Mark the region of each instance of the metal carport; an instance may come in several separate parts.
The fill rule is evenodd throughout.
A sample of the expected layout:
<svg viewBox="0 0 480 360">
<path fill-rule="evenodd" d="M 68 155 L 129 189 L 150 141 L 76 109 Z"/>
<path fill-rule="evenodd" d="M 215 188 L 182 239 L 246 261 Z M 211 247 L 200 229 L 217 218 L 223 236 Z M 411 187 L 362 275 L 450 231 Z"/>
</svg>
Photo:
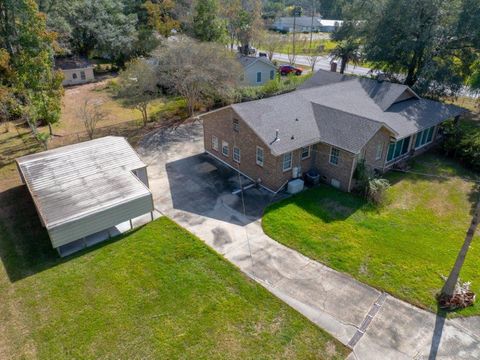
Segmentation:
<svg viewBox="0 0 480 360">
<path fill-rule="evenodd" d="M 22 157 L 16 160 L 22 180 L 26 185 L 32 197 L 42 224 L 48 231 L 53 247 L 57 249 L 61 255 L 66 255 L 62 250 L 68 244 L 76 242 L 87 247 L 86 237 L 109 229 L 121 223 L 143 215 L 154 212 L 152 195 L 148 187 L 148 178 L 145 165 L 124 137 L 109 136 Z"/>
</svg>

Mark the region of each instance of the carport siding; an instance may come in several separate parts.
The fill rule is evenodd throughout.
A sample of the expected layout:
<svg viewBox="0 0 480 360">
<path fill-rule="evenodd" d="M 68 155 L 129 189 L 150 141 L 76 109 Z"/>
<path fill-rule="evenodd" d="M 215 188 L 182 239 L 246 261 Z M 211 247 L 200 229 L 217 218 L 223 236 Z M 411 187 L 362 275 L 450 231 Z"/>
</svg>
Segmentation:
<svg viewBox="0 0 480 360">
<path fill-rule="evenodd" d="M 80 218 L 47 228 L 53 247 L 57 248 L 88 236 L 115 226 L 121 223 L 143 215 L 153 211 L 153 204 L 151 195 L 146 195 L 136 199 L 121 203 L 116 206 L 94 213 L 88 215 Z"/>
</svg>

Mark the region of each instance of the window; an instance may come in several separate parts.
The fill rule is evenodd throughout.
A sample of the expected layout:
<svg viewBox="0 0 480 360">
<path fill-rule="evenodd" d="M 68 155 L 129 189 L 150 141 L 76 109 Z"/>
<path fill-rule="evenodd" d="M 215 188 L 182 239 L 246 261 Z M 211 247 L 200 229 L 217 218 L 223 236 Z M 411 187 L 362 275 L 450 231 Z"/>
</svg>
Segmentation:
<svg viewBox="0 0 480 360">
<path fill-rule="evenodd" d="M 331 164 L 338 165 L 339 161 L 340 150 L 336 148 L 332 147 L 331 149 L 329 161 Z"/>
<path fill-rule="evenodd" d="M 273 70 L 271 70 L 270 73 L 270 80 L 273 80 L 275 75 L 275 71 Z"/>
<path fill-rule="evenodd" d="M 263 166 L 264 164 L 264 152 L 263 148 L 257 146 L 256 151 L 256 164 L 260 166 Z"/>
<path fill-rule="evenodd" d="M 291 152 L 283 155 L 283 167 L 282 165 L 283 171 L 287 171 L 291 169 L 292 167 L 292 154 Z"/>
<path fill-rule="evenodd" d="M 238 147 L 234 147 L 233 150 L 233 160 L 238 163 L 240 163 L 240 159 L 241 155 L 240 150 Z"/>
<path fill-rule="evenodd" d="M 229 156 L 229 146 L 228 142 L 222 141 L 222 154 L 225 156 Z"/>
<path fill-rule="evenodd" d="M 409 135 L 409 137 L 401 139 L 395 142 L 389 144 L 387 156 L 387 162 L 389 162 L 398 158 L 406 154 L 408 151 L 410 143 L 411 138 Z"/>
<path fill-rule="evenodd" d="M 77 74 L 75 73 L 73 73 L 72 76 L 73 79 L 77 79 Z"/>
<path fill-rule="evenodd" d="M 216 150 L 217 151 L 218 151 L 219 141 L 218 142 L 218 137 L 214 135 L 212 135 L 212 149 Z"/>
<path fill-rule="evenodd" d="M 431 127 L 431 128 L 426 129 L 417 133 L 415 143 L 415 149 L 416 149 L 420 148 L 429 143 L 432 142 L 435 127 Z"/>
<path fill-rule="evenodd" d="M 303 147 L 301 150 L 301 158 L 302 160 L 306 159 L 310 157 L 310 146 L 306 147 Z"/>
<path fill-rule="evenodd" d="M 237 119 L 233 119 L 233 129 L 235 132 L 239 132 L 239 120 Z"/>
<path fill-rule="evenodd" d="M 382 158 L 383 152 L 383 143 L 379 144 L 377 144 L 376 149 L 376 151 L 375 160 L 380 160 Z"/>
<path fill-rule="evenodd" d="M 80 74 L 82 80 L 85 80 L 86 78 L 85 72 L 83 71 L 81 71 Z"/>
<path fill-rule="evenodd" d="M 261 72 L 257 72 L 256 77 L 256 82 L 259 83 L 262 81 L 262 74 Z"/>
</svg>

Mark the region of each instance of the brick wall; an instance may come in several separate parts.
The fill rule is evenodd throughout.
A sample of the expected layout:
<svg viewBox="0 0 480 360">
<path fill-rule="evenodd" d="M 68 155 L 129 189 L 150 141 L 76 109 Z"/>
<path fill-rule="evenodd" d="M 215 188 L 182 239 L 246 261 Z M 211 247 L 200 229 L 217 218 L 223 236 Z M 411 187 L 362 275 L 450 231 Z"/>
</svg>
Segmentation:
<svg viewBox="0 0 480 360">
<path fill-rule="evenodd" d="M 292 168 L 283 172 L 283 156 L 273 156 L 268 147 L 242 119 L 230 107 L 226 107 L 207 114 L 203 116 L 205 150 L 256 181 L 260 179 L 262 184 L 271 190 L 276 191 L 292 178 L 294 168 L 299 167 L 302 174 L 315 166 L 319 171 L 322 179 L 325 183 L 331 184 L 332 179 L 339 180 L 342 191 L 348 191 L 355 161 L 355 155 L 340 149 L 338 166 L 329 163 L 330 146 L 322 143 L 316 144 L 311 147 L 310 156 L 305 159 L 301 160 L 301 148 L 292 152 Z M 256 164 L 256 146 L 262 147 L 264 151 L 264 163 L 263 167 Z M 233 146 L 240 148 L 241 157 L 240 164 L 233 161 Z M 222 141 L 229 143 L 229 156 L 222 155 Z M 217 136 L 219 145 L 218 150 L 212 148 L 212 135 Z M 238 132 L 233 130 L 233 119 L 238 119 Z"/>
<path fill-rule="evenodd" d="M 331 146 L 323 143 L 316 144 L 315 159 L 314 158 L 315 167 L 319 170 L 322 182 L 332 185 L 332 180 L 336 180 L 340 182 L 340 189 L 344 191 L 350 191 L 350 183 L 356 161 L 355 155 L 346 151 L 339 149 L 339 160 L 337 165 L 330 163 L 330 158 Z"/>
</svg>

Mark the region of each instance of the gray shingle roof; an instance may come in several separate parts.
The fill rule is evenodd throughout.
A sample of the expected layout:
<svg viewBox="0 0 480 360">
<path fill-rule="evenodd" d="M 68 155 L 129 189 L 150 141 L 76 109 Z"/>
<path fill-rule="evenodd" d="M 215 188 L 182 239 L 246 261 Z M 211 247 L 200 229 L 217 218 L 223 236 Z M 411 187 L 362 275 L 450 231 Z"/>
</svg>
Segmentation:
<svg viewBox="0 0 480 360">
<path fill-rule="evenodd" d="M 318 71 L 305 81 L 298 87 L 298 90 L 308 89 L 309 88 L 328 85 L 333 84 L 339 82 L 347 81 L 356 79 L 356 76 L 344 74 L 339 74 L 341 73 L 322 70 L 318 70 Z"/>
<path fill-rule="evenodd" d="M 465 111 L 461 108 L 426 99 L 419 99 L 407 86 L 357 77 L 332 75 L 328 72 L 323 71 L 315 76 L 314 83 L 323 85 L 311 86 L 289 93 L 265 99 L 232 105 L 233 110 L 244 120 L 271 149 L 273 154 L 278 155 L 321 141 L 357 154 L 370 138 L 383 126 L 390 130 L 396 138 L 400 138 L 411 135 L 421 130 L 438 124 Z M 273 142 L 277 128 L 280 140 Z M 324 75 L 325 79 L 318 79 Z"/>
<path fill-rule="evenodd" d="M 237 59 L 241 65 L 245 68 L 246 68 L 258 61 L 260 61 L 273 67 L 276 68 L 275 66 L 268 58 L 264 57 L 244 56 L 237 56 Z"/>
</svg>

